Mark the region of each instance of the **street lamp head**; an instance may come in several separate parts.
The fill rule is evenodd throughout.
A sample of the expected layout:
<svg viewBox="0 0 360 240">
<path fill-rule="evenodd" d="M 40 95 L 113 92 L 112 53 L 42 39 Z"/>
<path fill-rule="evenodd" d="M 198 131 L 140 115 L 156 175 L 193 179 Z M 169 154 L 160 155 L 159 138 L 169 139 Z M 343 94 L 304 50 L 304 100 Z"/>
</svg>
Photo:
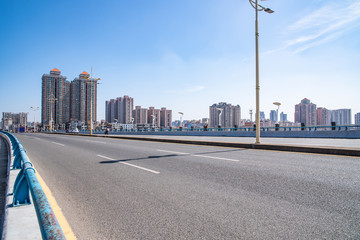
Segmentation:
<svg viewBox="0 0 360 240">
<path fill-rule="evenodd" d="M 271 14 L 271 13 L 275 13 L 274 12 L 273 10 L 269 8 L 265 8 L 264 11 Z"/>
<path fill-rule="evenodd" d="M 273 102 L 274 105 L 279 106 L 282 104 L 279 102 Z"/>
<path fill-rule="evenodd" d="M 177 112 L 182 115 L 185 113 L 181 112 Z"/>
</svg>

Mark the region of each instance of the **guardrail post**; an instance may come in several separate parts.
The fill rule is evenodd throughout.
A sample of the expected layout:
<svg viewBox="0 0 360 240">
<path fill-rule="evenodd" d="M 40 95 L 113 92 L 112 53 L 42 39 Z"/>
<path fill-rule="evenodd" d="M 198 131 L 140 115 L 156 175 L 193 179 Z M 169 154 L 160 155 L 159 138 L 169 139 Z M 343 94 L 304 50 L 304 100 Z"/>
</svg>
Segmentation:
<svg viewBox="0 0 360 240">
<path fill-rule="evenodd" d="M 31 204 L 30 196 L 30 192 L 26 177 L 25 178 L 24 169 L 21 169 L 15 181 L 13 192 L 13 201 L 12 206 L 17 206 Z"/>
</svg>

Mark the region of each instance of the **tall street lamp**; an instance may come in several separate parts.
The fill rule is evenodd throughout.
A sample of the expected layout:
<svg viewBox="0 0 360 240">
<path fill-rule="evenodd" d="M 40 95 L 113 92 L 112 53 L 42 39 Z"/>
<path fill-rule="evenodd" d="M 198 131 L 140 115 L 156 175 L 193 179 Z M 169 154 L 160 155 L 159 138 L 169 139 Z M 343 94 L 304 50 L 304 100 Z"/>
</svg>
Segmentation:
<svg viewBox="0 0 360 240">
<path fill-rule="evenodd" d="M 155 122 L 156 116 L 155 115 L 151 115 L 153 123 L 153 129 L 155 132 Z"/>
<path fill-rule="evenodd" d="M 39 110 L 39 107 L 32 107 L 31 105 L 30 110 L 33 110 L 34 112 L 34 134 L 36 132 L 35 123 L 35 111 Z"/>
<path fill-rule="evenodd" d="M 277 116 L 277 122 L 281 123 L 280 122 L 279 117 L 278 112 L 279 114 L 279 108 L 281 104 L 280 102 L 274 102 L 272 103 L 278 107 L 277 109 L 277 113 L 276 118 Z"/>
<path fill-rule="evenodd" d="M 221 127 L 221 123 L 220 119 L 221 121 L 221 116 L 223 109 L 221 108 L 216 108 L 219 112 L 220 110 L 219 117 L 219 124 L 218 125 L 220 129 Z"/>
<path fill-rule="evenodd" d="M 49 101 L 50 101 L 50 126 L 49 128 L 51 134 L 53 130 L 53 114 L 52 116 L 53 110 L 53 104 L 56 100 L 57 102 L 57 97 L 56 99 L 52 93 L 50 97 L 51 98 L 46 99 Z"/>
<path fill-rule="evenodd" d="M 258 40 L 259 36 L 258 27 L 258 12 L 263 10 L 268 13 L 273 13 L 274 11 L 269 8 L 266 8 L 258 4 L 258 0 L 252 1 L 254 0 L 248 0 L 251 5 L 255 10 L 255 34 L 256 54 L 256 140 L 255 144 L 260 144 L 260 95 L 259 90 L 260 92 L 259 75 L 259 53 Z"/>
<path fill-rule="evenodd" d="M 183 112 L 177 112 L 181 115 L 180 118 L 180 122 L 179 127 L 182 127 L 182 118 L 184 114 Z"/>
</svg>

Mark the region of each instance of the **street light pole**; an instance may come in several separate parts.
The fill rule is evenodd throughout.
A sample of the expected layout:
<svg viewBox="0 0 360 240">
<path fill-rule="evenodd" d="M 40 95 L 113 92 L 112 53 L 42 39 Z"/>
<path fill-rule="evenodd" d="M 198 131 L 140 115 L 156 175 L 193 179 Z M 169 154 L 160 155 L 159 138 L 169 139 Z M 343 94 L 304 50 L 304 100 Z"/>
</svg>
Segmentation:
<svg viewBox="0 0 360 240">
<path fill-rule="evenodd" d="M 279 116 L 278 112 L 279 114 L 279 108 L 281 104 L 280 102 L 273 102 L 273 104 L 277 106 L 277 117 L 276 115 L 277 119 L 277 122 L 280 123 Z"/>
<path fill-rule="evenodd" d="M 220 110 L 219 117 L 219 123 L 218 125 L 221 129 L 221 116 L 223 109 L 221 108 L 216 108 L 219 112 Z"/>
<path fill-rule="evenodd" d="M 52 127 L 53 129 L 53 117 L 52 115 L 53 107 L 52 108 L 53 102 L 54 102 L 58 99 L 57 98 L 56 99 L 52 93 L 50 98 L 48 98 L 48 101 L 50 101 L 50 127 L 49 129 L 51 134 L 53 130 Z"/>
<path fill-rule="evenodd" d="M 40 109 L 38 108 L 40 107 L 32 107 L 31 105 L 30 109 L 34 111 L 34 134 L 36 132 L 35 123 L 35 111 Z"/>
<path fill-rule="evenodd" d="M 153 129 L 155 132 L 155 115 L 151 115 L 151 116 L 153 119 Z"/>
<path fill-rule="evenodd" d="M 251 5 L 255 10 L 255 38 L 256 58 L 256 117 L 256 144 L 260 144 L 260 93 L 259 72 L 259 51 L 258 40 L 259 36 L 258 27 L 258 12 L 264 10 L 264 11 L 269 13 L 273 13 L 274 11 L 269 8 L 266 8 L 258 4 L 258 0 L 252 1 L 254 0 L 248 0 Z"/>
<path fill-rule="evenodd" d="M 180 120 L 179 128 L 180 127 L 182 127 L 182 118 L 184 114 L 183 112 L 177 112 L 181 115 Z"/>
</svg>

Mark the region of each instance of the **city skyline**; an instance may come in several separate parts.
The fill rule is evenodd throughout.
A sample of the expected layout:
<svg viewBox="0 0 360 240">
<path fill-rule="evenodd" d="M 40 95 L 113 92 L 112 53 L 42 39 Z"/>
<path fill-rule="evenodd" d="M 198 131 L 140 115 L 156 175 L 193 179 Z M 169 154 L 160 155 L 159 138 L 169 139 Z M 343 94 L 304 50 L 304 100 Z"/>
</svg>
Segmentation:
<svg viewBox="0 0 360 240">
<path fill-rule="evenodd" d="M 119 96 L 128 95 L 136 98 L 135 106 L 150 102 L 152 106 L 166 106 L 173 111 L 173 120 L 180 119 L 179 111 L 184 113 L 183 119 L 200 119 L 208 116 L 208 107 L 215 102 L 228 102 L 241 105 L 242 115 L 246 117 L 250 109 L 255 110 L 255 70 L 254 11 L 247 1 L 229 1 L 225 3 L 216 1 L 184 1 L 180 3 L 160 1 L 149 3 L 144 1 L 126 2 L 110 1 L 106 3 L 81 1 L 56 3 L 44 2 L 30 3 L 25 1 L 0 3 L 0 24 L 4 34 L 0 41 L 0 77 L 2 90 L 0 112 L 29 112 L 29 118 L 34 118 L 30 106 L 41 106 L 41 74 L 55 67 L 71 80 L 82 71 L 90 72 L 90 67 L 94 67 L 94 76 L 102 78 L 98 91 L 98 120 L 105 119 L 105 100 Z M 351 108 L 353 124 L 355 113 L 360 112 L 357 93 L 360 88 L 360 71 L 357 66 L 360 59 L 358 41 L 360 37 L 360 1 L 310 0 L 305 3 L 270 0 L 261 4 L 276 11 L 272 14 L 259 13 L 260 46 L 260 110 L 267 114 L 276 108 L 272 103 L 276 101 L 281 103 L 279 112 L 287 113 L 288 120 L 294 121 L 294 105 L 304 98 L 310 99 L 320 107 L 331 109 Z M 40 119 L 40 111 L 36 111 L 36 119 Z M 61 17 L 53 18 L 55 11 Z"/>
</svg>

